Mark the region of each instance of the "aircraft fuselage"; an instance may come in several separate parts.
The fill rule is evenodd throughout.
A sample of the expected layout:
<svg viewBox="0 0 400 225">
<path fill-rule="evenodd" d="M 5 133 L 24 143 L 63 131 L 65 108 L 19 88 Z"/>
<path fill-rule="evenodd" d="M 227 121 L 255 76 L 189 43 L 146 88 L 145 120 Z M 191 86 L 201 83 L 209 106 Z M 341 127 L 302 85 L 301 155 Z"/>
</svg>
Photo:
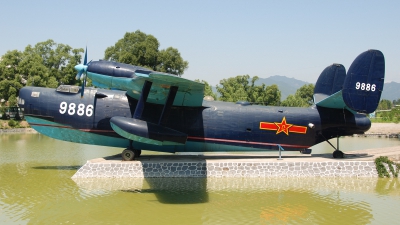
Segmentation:
<svg viewBox="0 0 400 225">
<path fill-rule="evenodd" d="M 177 131 L 187 134 L 186 144 L 176 145 L 156 145 L 137 142 L 133 142 L 133 147 L 139 149 L 167 152 L 207 152 L 230 151 L 255 151 L 278 150 L 278 144 L 286 150 L 297 150 L 304 149 L 334 137 L 363 133 L 370 128 L 370 120 L 362 114 L 355 114 L 343 109 L 330 109 L 314 106 L 309 108 L 258 106 L 245 103 L 233 103 L 213 101 L 203 101 L 203 105 L 199 107 L 187 107 L 173 106 L 168 116 L 164 120 L 162 125 Z M 85 94 L 81 99 L 79 87 L 66 86 L 56 89 L 33 87 L 25 87 L 19 91 L 19 106 L 24 109 L 25 118 L 32 127 L 41 133 L 56 139 L 87 144 L 126 148 L 129 144 L 129 140 L 114 132 L 110 124 L 110 118 L 117 116 L 131 118 L 136 107 L 137 100 L 126 95 L 125 91 L 85 88 Z M 159 124 L 159 119 L 164 106 L 159 104 L 146 103 L 141 119 L 150 123 Z M 71 89 L 73 93 L 66 89 Z"/>
</svg>

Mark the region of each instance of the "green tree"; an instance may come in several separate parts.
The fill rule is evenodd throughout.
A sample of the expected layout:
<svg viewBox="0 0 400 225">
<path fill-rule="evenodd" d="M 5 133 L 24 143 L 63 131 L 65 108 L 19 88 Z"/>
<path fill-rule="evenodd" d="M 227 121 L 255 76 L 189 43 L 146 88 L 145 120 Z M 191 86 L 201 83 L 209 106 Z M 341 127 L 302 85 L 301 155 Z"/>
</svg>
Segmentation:
<svg viewBox="0 0 400 225">
<path fill-rule="evenodd" d="M 201 81 L 198 79 L 197 79 L 194 81 L 199 82 L 205 84 L 204 93 L 204 97 L 206 96 L 210 96 L 214 98 L 214 100 L 217 100 L 217 96 L 216 95 L 212 90 L 212 86 L 208 84 L 208 82 L 204 80 L 201 80 Z"/>
<path fill-rule="evenodd" d="M 313 103 L 313 97 L 314 87 L 316 87 L 312 84 L 306 84 L 299 88 L 294 95 L 290 95 L 283 101 L 282 101 L 281 105 L 287 107 L 308 107 L 312 105 Z"/>
<path fill-rule="evenodd" d="M 281 93 L 279 90 L 278 86 L 275 84 L 268 86 L 264 84 L 257 86 L 254 85 L 255 80 L 254 80 L 249 91 L 249 96 L 248 98 L 249 102 L 260 105 L 271 105 L 278 106 L 280 103 Z"/>
<path fill-rule="evenodd" d="M 388 110 L 392 108 L 392 103 L 391 101 L 386 99 L 383 99 L 379 102 L 378 107 L 377 109 L 380 110 Z"/>
<path fill-rule="evenodd" d="M 9 105 L 16 105 L 19 90 L 26 84 L 27 85 L 56 88 L 59 83 L 68 84 L 80 84 L 80 81 L 75 80 L 76 72 L 73 67 L 81 62 L 81 53 L 83 53 L 83 49 L 74 49 L 67 45 L 54 43 L 56 42 L 50 39 L 46 41 L 37 43 L 34 47 L 28 45 L 23 52 L 17 51 L 18 50 L 9 51 L 1 57 L 0 66 L 0 99 L 4 99 L 9 102 Z"/>
<path fill-rule="evenodd" d="M 308 104 L 310 107 L 313 103 L 313 97 L 315 85 L 313 84 L 305 84 L 296 91 L 296 95 L 305 100 Z"/>
<path fill-rule="evenodd" d="M 4 99 L 9 102 L 9 105 L 16 105 L 17 101 L 17 97 L 19 89 L 23 88 L 24 82 L 23 78 L 20 74 L 19 65 L 22 59 L 22 53 L 16 50 L 12 51 L 9 51 L 1 57 L 0 66 L 0 99 Z M 1 103 L 4 104 L 5 102 Z"/>
<path fill-rule="evenodd" d="M 220 83 L 221 87 L 217 85 L 217 90 L 221 95 L 219 100 L 232 102 L 241 101 L 248 101 L 252 103 L 263 105 L 279 105 L 281 94 L 279 90 L 277 85 L 266 86 L 265 84 L 259 85 L 255 85 L 255 83 L 259 78 L 256 76 L 250 80 L 250 75 L 240 75 L 238 76 L 221 80 Z"/>
<path fill-rule="evenodd" d="M 396 107 L 392 109 L 391 112 L 393 115 L 393 122 L 398 123 L 400 122 L 400 107 Z"/>
<path fill-rule="evenodd" d="M 290 107 L 306 107 L 310 106 L 306 100 L 301 98 L 301 97 L 295 94 L 296 95 L 289 95 L 283 102 L 282 100 L 281 106 Z"/>
<path fill-rule="evenodd" d="M 45 87 L 49 87 L 54 88 L 58 86 L 58 83 L 55 76 L 50 76 L 51 74 L 49 69 L 42 63 L 42 59 L 39 55 L 35 54 L 26 54 L 23 59 L 19 65 L 19 68 L 22 75 L 27 81 L 27 85 L 34 86 Z"/>
<path fill-rule="evenodd" d="M 33 48 L 30 44 L 25 48 L 24 55 L 25 61 L 23 65 L 25 70 L 24 73 L 32 83 L 28 82 L 29 85 L 48 87 L 56 87 L 58 83 L 75 85 L 73 84 L 80 84 L 80 81 L 75 81 L 76 72 L 73 67 L 81 62 L 81 55 L 84 51 L 83 48 L 74 49 L 68 45 L 55 43 L 52 39 L 46 41 L 37 43 Z M 37 84 L 38 77 L 42 77 L 40 84 Z"/>
<path fill-rule="evenodd" d="M 241 75 L 234 77 L 233 77 L 226 79 L 221 80 L 220 83 L 221 86 L 217 85 L 217 90 L 220 94 L 220 96 L 219 100 L 224 101 L 230 102 L 243 101 L 247 101 L 248 99 L 249 82 L 250 76 L 248 75 Z"/>
<path fill-rule="evenodd" d="M 153 35 L 149 35 L 138 30 L 134 32 L 126 32 L 123 38 L 117 41 L 115 45 L 108 47 L 105 51 L 105 55 L 104 59 L 114 61 L 145 67 L 154 70 L 179 75 L 183 74 L 184 70 L 188 68 L 188 62 L 183 60 L 178 50 L 172 47 L 170 47 L 164 50 L 159 50 L 159 42 Z"/>
<path fill-rule="evenodd" d="M 158 59 L 158 63 L 155 70 L 157 71 L 169 73 L 173 74 L 182 75 L 185 69 L 188 68 L 188 62 L 183 60 L 178 50 L 174 48 L 170 47 L 169 47 L 165 50 L 161 50 L 159 53 Z"/>
</svg>

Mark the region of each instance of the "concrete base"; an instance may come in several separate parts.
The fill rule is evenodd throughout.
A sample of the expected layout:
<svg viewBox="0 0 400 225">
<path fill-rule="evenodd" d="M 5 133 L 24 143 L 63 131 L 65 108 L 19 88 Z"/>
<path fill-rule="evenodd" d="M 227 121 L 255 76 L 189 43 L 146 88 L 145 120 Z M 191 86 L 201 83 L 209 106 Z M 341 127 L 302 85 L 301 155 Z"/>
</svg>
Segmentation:
<svg viewBox="0 0 400 225">
<path fill-rule="evenodd" d="M 141 157 L 136 161 L 122 161 L 119 155 L 91 160 L 81 167 L 72 178 L 123 178 L 128 177 L 132 178 L 175 177 L 378 177 L 373 159 L 380 156 L 388 156 L 395 160 L 400 159 L 400 146 L 386 148 L 355 151 L 346 155 L 344 159 L 333 159 L 332 154 L 310 155 L 298 155 L 284 156 L 282 160 L 277 160 L 277 152 L 274 156 L 268 155 L 261 155 L 239 154 L 209 155 L 145 155 Z"/>
</svg>

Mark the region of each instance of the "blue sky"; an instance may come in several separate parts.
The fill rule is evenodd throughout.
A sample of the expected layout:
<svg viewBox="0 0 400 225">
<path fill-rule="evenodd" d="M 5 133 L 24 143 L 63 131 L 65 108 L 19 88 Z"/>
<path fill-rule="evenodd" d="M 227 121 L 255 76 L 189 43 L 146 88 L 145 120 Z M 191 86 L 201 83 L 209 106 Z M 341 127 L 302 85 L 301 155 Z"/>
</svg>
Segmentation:
<svg viewBox="0 0 400 225">
<path fill-rule="evenodd" d="M 78 48 L 88 46 L 88 58 L 95 60 L 103 58 L 105 49 L 121 39 L 125 33 L 138 30 L 153 35 L 160 41 L 160 50 L 171 46 L 179 50 L 183 58 L 189 62 L 189 67 L 182 76 L 188 79 L 203 79 L 214 85 L 224 78 L 247 74 L 264 78 L 275 75 L 281 75 L 314 83 L 323 69 L 333 63 L 341 63 L 348 69 L 351 63 L 358 54 L 369 49 L 379 49 L 384 53 L 386 62 L 386 82 L 400 82 L 400 1 L 244 1 L 194 1 L 190 0 L 174 1 L 104 1 L 100 0 L 94 1 L 7 1 L 3 0 L 0 4 L 0 38 L 0 56 L 11 50 L 23 50 L 29 44 L 34 45 L 39 42 L 49 39 Z"/>
</svg>

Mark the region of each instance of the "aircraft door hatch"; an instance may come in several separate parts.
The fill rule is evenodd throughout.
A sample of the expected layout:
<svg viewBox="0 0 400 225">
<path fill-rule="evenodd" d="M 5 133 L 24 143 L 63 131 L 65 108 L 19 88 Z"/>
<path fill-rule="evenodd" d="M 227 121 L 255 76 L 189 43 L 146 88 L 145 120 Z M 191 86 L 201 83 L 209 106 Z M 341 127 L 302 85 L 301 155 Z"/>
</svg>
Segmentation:
<svg viewBox="0 0 400 225">
<path fill-rule="evenodd" d="M 114 96 L 105 94 L 105 93 L 98 92 L 95 94 L 94 103 L 94 116 L 93 127 L 97 129 L 101 129 L 112 130 L 111 126 L 109 121 L 112 116 L 112 100 Z"/>
</svg>

